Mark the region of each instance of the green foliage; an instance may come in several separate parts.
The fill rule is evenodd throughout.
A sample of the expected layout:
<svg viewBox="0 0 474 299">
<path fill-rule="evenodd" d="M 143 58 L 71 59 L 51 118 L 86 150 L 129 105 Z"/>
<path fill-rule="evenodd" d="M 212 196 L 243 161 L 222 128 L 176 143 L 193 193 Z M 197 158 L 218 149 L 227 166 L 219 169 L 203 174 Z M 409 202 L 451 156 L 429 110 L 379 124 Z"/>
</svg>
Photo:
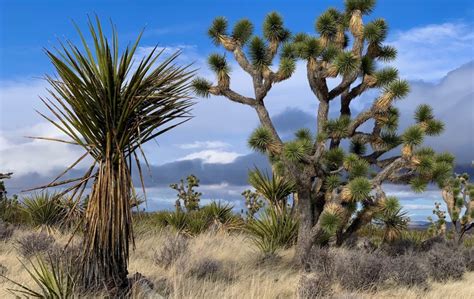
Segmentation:
<svg viewBox="0 0 474 299">
<path fill-rule="evenodd" d="M 334 138 L 343 138 L 347 136 L 348 132 L 348 128 L 351 121 L 350 117 L 346 116 L 341 116 L 340 118 L 336 119 L 332 119 L 328 120 L 325 126 L 325 129 L 328 135 L 332 136 Z"/>
<path fill-rule="evenodd" d="M 341 182 L 341 180 L 340 176 L 336 175 L 331 175 L 327 177 L 325 181 L 325 187 L 330 191 L 334 190 L 335 189 L 340 186 Z"/>
<path fill-rule="evenodd" d="M 11 282 L 20 288 L 9 290 L 14 294 L 27 298 L 55 298 L 60 299 L 73 298 L 76 296 L 75 291 L 79 278 L 79 272 L 69 270 L 73 268 L 70 264 L 68 267 L 58 262 L 60 261 L 55 261 L 49 256 L 47 261 L 45 261 L 40 257 L 36 258 L 35 262 L 29 260 L 30 268 L 22 263 L 23 268 L 25 269 L 32 280 L 35 283 L 37 291 L 35 288 L 24 285 L 20 282 L 16 282 L 7 278 Z"/>
<path fill-rule="evenodd" d="M 220 44 L 219 37 L 227 34 L 227 29 L 228 23 L 225 17 L 218 17 L 214 19 L 212 24 L 208 31 L 208 34 L 215 44 L 218 45 Z"/>
<path fill-rule="evenodd" d="M 315 26 L 316 31 L 320 33 L 321 36 L 325 36 L 330 37 L 334 36 L 337 32 L 337 28 L 338 24 L 334 14 L 332 11 L 327 11 L 318 17 Z"/>
<path fill-rule="evenodd" d="M 334 45 L 331 44 L 327 46 L 324 49 L 319 51 L 319 52 L 317 53 L 321 55 L 321 59 L 326 62 L 332 62 L 338 55 L 341 51 Z"/>
<path fill-rule="evenodd" d="M 396 147 L 402 143 L 402 138 L 395 133 L 396 132 L 392 132 L 388 131 L 390 132 L 382 132 L 380 136 L 386 149 L 391 149 Z"/>
<path fill-rule="evenodd" d="M 386 113 L 386 119 L 382 123 L 384 131 L 389 131 L 387 132 L 395 133 L 398 128 L 399 120 L 399 113 L 398 109 L 392 106 L 390 107 L 389 107 Z"/>
<path fill-rule="evenodd" d="M 337 69 L 339 74 L 343 74 L 344 75 L 352 73 L 358 70 L 360 66 L 361 62 L 352 52 L 340 52 L 336 57 L 334 61 L 334 65 L 335 65 Z"/>
<path fill-rule="evenodd" d="M 284 157 L 290 161 L 295 162 L 301 162 L 306 154 L 311 150 L 311 145 L 309 141 L 295 140 L 297 141 L 292 141 L 285 143 L 283 150 L 283 153 Z"/>
<path fill-rule="evenodd" d="M 280 57 L 283 59 L 283 58 L 292 59 L 292 60 L 296 58 L 297 56 L 296 48 L 295 44 L 287 42 L 282 45 L 280 53 Z"/>
<path fill-rule="evenodd" d="M 357 177 L 350 181 L 349 182 L 348 187 L 350 191 L 352 199 L 352 200 L 357 201 L 361 201 L 367 199 L 372 189 L 372 186 L 370 182 L 367 178 L 361 177 Z"/>
<path fill-rule="evenodd" d="M 408 230 L 408 224 L 410 220 L 406 212 L 402 210 L 401 206 L 397 198 L 393 197 L 388 197 L 382 201 L 380 209 L 376 214 L 375 219 L 375 223 L 382 227 L 384 234 L 383 238 L 384 242 L 391 242 L 401 237 L 403 231 Z"/>
<path fill-rule="evenodd" d="M 436 136 L 440 134 L 444 131 L 444 124 L 442 121 L 436 120 L 433 119 L 426 122 L 426 124 L 425 133 L 430 136 Z"/>
<path fill-rule="evenodd" d="M 335 212 L 324 210 L 320 217 L 320 223 L 321 227 L 326 234 L 330 236 L 333 236 L 337 231 L 341 225 L 342 220 L 339 214 Z"/>
<path fill-rule="evenodd" d="M 398 78 L 398 70 L 392 67 L 386 67 L 375 72 L 375 76 L 377 80 L 377 86 L 380 87 L 384 87 L 388 85 L 394 81 Z"/>
<path fill-rule="evenodd" d="M 343 149 L 338 147 L 336 147 L 325 152 L 324 157 L 325 160 L 330 170 L 335 170 L 339 168 L 342 164 L 344 160 L 345 154 Z"/>
<path fill-rule="evenodd" d="M 244 196 L 245 200 L 245 206 L 247 209 L 246 214 L 248 219 L 253 219 L 255 215 L 264 205 L 264 203 L 259 194 L 250 190 L 244 190 L 246 191 L 242 192 L 242 196 Z"/>
<path fill-rule="evenodd" d="M 258 128 L 254 130 L 249 139 L 248 142 L 249 147 L 256 151 L 263 153 L 265 153 L 267 150 L 273 143 L 274 142 L 272 134 L 267 128 L 263 127 L 258 127 Z"/>
<path fill-rule="evenodd" d="M 426 181 L 426 179 L 420 177 L 416 177 L 412 179 L 411 179 L 409 183 L 413 191 L 417 193 L 421 193 L 421 192 L 425 191 L 426 187 L 427 187 L 428 181 Z"/>
<path fill-rule="evenodd" d="M 212 83 L 209 81 L 203 78 L 197 78 L 193 80 L 191 86 L 194 92 L 197 95 L 201 97 L 205 97 L 206 98 L 210 96 L 210 95 L 209 91 L 212 86 Z"/>
<path fill-rule="evenodd" d="M 251 40 L 249 47 L 249 50 L 250 60 L 254 67 L 255 67 L 260 70 L 271 65 L 271 57 L 268 49 L 265 43 L 260 37 L 256 36 L 254 36 Z"/>
<path fill-rule="evenodd" d="M 322 48 L 318 39 L 311 37 L 306 37 L 305 39 L 299 42 L 295 42 L 295 51 L 299 57 L 306 60 L 311 58 L 315 58 L 319 56 L 322 50 L 321 48 Z"/>
<path fill-rule="evenodd" d="M 40 193 L 35 193 L 24 197 L 22 201 L 22 208 L 24 212 L 28 215 L 30 221 L 34 226 L 39 227 L 43 226 L 50 227 L 54 226 L 59 225 L 64 221 L 66 215 L 66 211 L 63 205 L 61 197 L 57 193 L 53 193 L 45 191 Z"/>
<path fill-rule="evenodd" d="M 364 37 L 368 42 L 373 43 L 379 43 L 386 39 L 388 28 L 386 22 L 382 19 L 377 19 L 365 25 L 364 30 Z"/>
<path fill-rule="evenodd" d="M 284 177 L 273 174 L 271 177 L 266 173 L 261 172 L 257 167 L 255 170 L 249 172 L 249 181 L 250 185 L 255 188 L 257 193 L 263 197 L 268 202 L 271 207 L 276 209 L 281 210 L 285 209 L 287 204 L 287 200 L 290 195 L 296 191 L 294 183 L 290 181 Z"/>
<path fill-rule="evenodd" d="M 274 254 L 278 249 L 290 247 L 296 241 L 298 225 L 297 220 L 293 217 L 288 209 L 284 209 L 282 212 L 268 207 L 260 216 L 258 219 L 253 219 L 247 223 L 246 229 L 249 234 L 251 239 L 255 245 L 263 254 L 268 255 Z"/>
<path fill-rule="evenodd" d="M 288 30 L 284 28 L 283 23 L 283 19 L 279 14 L 275 12 L 270 12 L 266 17 L 263 24 L 263 32 L 264 36 L 268 41 L 272 42 L 283 42 L 287 40 L 291 35 Z"/>
<path fill-rule="evenodd" d="M 414 146 L 418 146 L 422 144 L 424 137 L 424 133 L 423 131 L 417 124 L 406 129 L 402 136 L 402 140 L 405 145 Z"/>
<path fill-rule="evenodd" d="M 242 19 L 235 24 L 232 33 L 232 38 L 237 41 L 242 45 L 245 45 L 249 40 L 252 35 L 253 31 L 253 24 L 247 19 Z"/>
<path fill-rule="evenodd" d="M 364 75 L 365 74 L 372 75 L 375 73 L 376 67 L 375 61 L 371 58 L 367 56 L 364 56 L 361 61 L 361 69 Z"/>
<path fill-rule="evenodd" d="M 214 72 L 218 74 L 222 73 L 227 74 L 230 72 L 230 68 L 227 63 L 226 59 L 224 55 L 217 54 L 213 53 L 215 54 L 211 54 L 208 58 L 208 62 L 209 66 Z"/>
<path fill-rule="evenodd" d="M 304 129 L 300 129 L 295 132 L 295 136 L 298 140 L 314 142 L 312 134 L 310 130 L 306 128 L 302 128 Z"/>
<path fill-rule="evenodd" d="M 367 176 L 369 169 L 369 165 L 367 161 L 362 159 L 358 159 L 353 162 L 348 170 L 349 174 L 349 179 L 352 179 L 358 177 L 363 177 Z"/>
<path fill-rule="evenodd" d="M 362 14 L 367 14 L 371 13 L 375 5 L 375 0 L 346 0 L 345 3 L 346 9 L 348 13 L 350 13 L 356 10 L 360 10 Z"/>
<path fill-rule="evenodd" d="M 351 140 L 350 148 L 350 152 L 355 154 L 361 156 L 365 155 L 367 151 L 367 148 L 365 144 L 357 140 Z"/>
<path fill-rule="evenodd" d="M 385 88 L 385 92 L 389 92 L 393 95 L 394 99 L 400 99 L 406 96 L 409 92 L 409 85 L 407 81 L 405 80 L 395 80 L 388 84 L 389 85 Z"/>
<path fill-rule="evenodd" d="M 189 175 L 186 179 L 186 186 L 182 178 L 178 184 L 171 184 L 170 187 L 178 192 L 177 197 L 178 197 L 175 203 L 176 211 L 182 211 L 181 205 L 181 201 L 183 202 L 184 206 L 188 212 L 190 211 L 197 210 L 199 207 L 200 198 L 202 193 L 194 191 L 194 187 L 199 187 L 199 179 L 193 175 Z"/>
<path fill-rule="evenodd" d="M 291 58 L 286 58 L 284 57 L 280 59 L 278 71 L 284 78 L 289 78 L 294 72 L 296 68 L 296 64 L 295 60 Z"/>
<path fill-rule="evenodd" d="M 426 104 L 423 104 L 418 106 L 415 112 L 415 117 L 414 117 L 417 123 L 420 123 L 428 121 L 434 119 L 432 107 Z"/>
<path fill-rule="evenodd" d="M 387 46 L 383 46 L 380 48 L 380 52 L 378 56 L 379 59 L 384 62 L 388 62 L 392 61 L 396 58 L 397 54 L 397 51 L 395 47 L 389 46 L 385 45 Z"/>
</svg>

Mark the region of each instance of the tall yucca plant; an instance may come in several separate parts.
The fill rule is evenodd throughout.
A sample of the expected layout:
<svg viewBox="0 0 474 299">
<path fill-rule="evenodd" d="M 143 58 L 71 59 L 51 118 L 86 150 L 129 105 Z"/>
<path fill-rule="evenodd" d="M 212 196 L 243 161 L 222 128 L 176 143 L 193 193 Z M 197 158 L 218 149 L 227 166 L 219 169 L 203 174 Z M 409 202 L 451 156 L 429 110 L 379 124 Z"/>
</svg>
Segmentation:
<svg viewBox="0 0 474 299">
<path fill-rule="evenodd" d="M 105 280 L 109 287 L 118 290 L 127 286 L 127 268 L 129 253 L 129 244 L 133 242 L 132 218 L 130 202 L 134 192 L 131 174 L 132 163 L 136 164 L 143 188 L 143 181 L 140 160 L 147 161 L 141 145 L 189 119 L 189 110 L 192 104 L 188 92 L 188 83 L 193 75 L 188 66 L 182 67 L 176 64 L 179 52 L 161 60 L 163 51 L 157 51 L 156 47 L 144 58 L 134 64 L 134 58 L 141 36 L 120 54 L 117 34 L 113 24 L 111 41 L 104 36 L 98 17 L 95 22 L 89 21 L 89 29 L 93 43 L 90 48 L 80 29 L 76 27 L 82 41 L 83 51 L 69 41 L 61 46 L 56 53 L 46 50 L 47 55 L 55 67 L 58 77 L 45 77 L 52 87 L 49 99 L 41 99 L 56 119 L 42 115 L 72 140 L 48 139 L 82 146 L 87 152 L 75 162 L 48 186 L 74 182 L 74 186 L 65 190 L 80 198 L 88 182 L 92 181 L 92 189 L 85 214 L 84 251 L 84 277 Z M 92 157 L 93 163 L 82 177 L 60 182 L 60 178 L 87 156 Z"/>
</svg>

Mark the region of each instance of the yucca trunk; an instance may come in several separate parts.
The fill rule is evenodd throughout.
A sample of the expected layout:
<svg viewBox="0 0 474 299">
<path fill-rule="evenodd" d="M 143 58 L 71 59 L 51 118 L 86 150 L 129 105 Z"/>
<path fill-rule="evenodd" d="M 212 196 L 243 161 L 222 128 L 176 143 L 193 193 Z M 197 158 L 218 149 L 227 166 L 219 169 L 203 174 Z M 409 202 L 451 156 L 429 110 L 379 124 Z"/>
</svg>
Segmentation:
<svg viewBox="0 0 474 299">
<path fill-rule="evenodd" d="M 83 244 L 85 251 L 83 259 L 84 275 L 88 283 L 104 285 L 110 290 L 120 291 L 127 288 L 127 269 L 129 254 L 129 245 L 133 240 L 132 219 L 130 203 L 131 195 L 131 182 L 130 171 L 122 153 L 114 154 L 109 148 L 106 159 L 99 163 L 97 177 L 93 184 L 92 191 L 85 217 L 86 224 Z"/>
</svg>

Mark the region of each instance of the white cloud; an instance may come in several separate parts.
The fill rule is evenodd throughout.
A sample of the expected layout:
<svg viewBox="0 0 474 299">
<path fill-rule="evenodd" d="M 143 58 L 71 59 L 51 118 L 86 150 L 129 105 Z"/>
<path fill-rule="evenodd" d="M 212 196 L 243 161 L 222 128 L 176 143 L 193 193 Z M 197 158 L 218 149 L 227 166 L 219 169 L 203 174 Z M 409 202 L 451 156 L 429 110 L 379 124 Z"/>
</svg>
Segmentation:
<svg viewBox="0 0 474 299">
<path fill-rule="evenodd" d="M 196 141 L 192 143 L 190 143 L 177 145 L 179 148 L 184 149 L 198 149 L 202 148 L 206 149 L 210 149 L 225 148 L 231 146 L 229 145 L 231 144 L 220 141 Z"/>
<path fill-rule="evenodd" d="M 224 151 L 212 150 L 205 150 L 189 154 L 182 158 L 178 159 L 178 161 L 189 160 L 201 159 L 205 163 L 226 164 L 234 162 L 237 157 L 242 155 L 235 152 Z"/>
<path fill-rule="evenodd" d="M 78 159 L 84 152 L 80 147 L 57 142 L 42 140 L 25 138 L 24 136 L 30 136 L 56 138 L 65 138 L 65 136 L 61 135 L 56 128 L 49 124 L 45 123 L 41 123 L 31 127 L 27 127 L 8 131 L 0 130 L 0 164 L 3 171 L 10 172 L 14 172 L 16 177 L 30 173 L 37 173 L 43 176 L 47 176 L 56 175 L 52 172 L 60 168 L 64 168 L 68 166 Z M 86 158 L 79 166 L 83 166 L 87 161 Z"/>
<path fill-rule="evenodd" d="M 396 32 L 389 42 L 398 49 L 398 56 L 396 60 L 393 64 L 398 68 L 403 77 L 412 80 L 434 81 L 440 79 L 453 69 L 473 59 L 474 59 L 473 44 L 474 46 L 474 34 L 472 29 L 472 25 L 461 23 L 445 23 L 441 24 L 432 24 L 420 27 L 413 28 L 409 30 Z"/>
</svg>

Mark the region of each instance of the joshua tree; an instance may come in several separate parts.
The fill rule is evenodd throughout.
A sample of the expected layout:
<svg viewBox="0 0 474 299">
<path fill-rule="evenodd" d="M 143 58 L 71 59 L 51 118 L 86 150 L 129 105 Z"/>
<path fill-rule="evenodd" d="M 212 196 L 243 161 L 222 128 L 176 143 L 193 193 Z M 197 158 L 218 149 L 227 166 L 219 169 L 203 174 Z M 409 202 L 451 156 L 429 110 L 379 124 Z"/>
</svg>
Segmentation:
<svg viewBox="0 0 474 299">
<path fill-rule="evenodd" d="M 463 174 L 461 175 L 456 175 L 445 183 L 442 190 L 442 197 L 447 207 L 447 211 L 452 223 L 452 232 L 457 236 L 457 240 L 461 242 L 465 233 L 474 227 L 474 185 L 469 183 L 469 174 Z M 438 214 L 439 221 L 445 221 L 445 216 L 442 212 L 440 217 Z M 439 210 L 439 203 L 437 206 L 437 210 Z"/>
<path fill-rule="evenodd" d="M 336 244 L 341 244 L 361 227 L 371 221 L 380 201 L 387 197 L 381 187 L 383 182 L 409 183 L 420 192 L 430 181 L 443 182 L 451 171 L 452 157 L 445 155 L 437 156 L 432 150 L 420 148 L 425 135 L 436 135 L 442 132 L 443 124 L 434 118 L 430 107 L 424 105 L 418 108 L 415 114 L 416 123 L 400 134 L 397 133 L 399 113 L 394 104 L 408 94 L 409 86 L 407 82 L 398 78 L 398 71 L 392 67 L 379 68 L 380 64 L 395 59 L 396 49 L 383 43 L 389 29 L 384 19 L 376 19 L 364 25 L 363 16 L 372 12 L 375 0 L 346 0 L 345 11 L 330 8 L 317 19 L 315 26 L 319 36 L 314 37 L 304 33 L 292 35 L 284 26 L 282 18 L 275 12 L 268 14 L 263 23 L 263 38 L 253 35 L 253 25 L 245 19 L 236 23 L 232 32 L 228 32 L 228 23 L 224 17 L 215 18 L 208 32 L 213 41 L 232 54 L 240 67 L 252 78 L 254 95 L 248 96 L 237 93 L 231 88 L 230 68 L 225 55 L 213 54 L 209 56 L 209 66 L 217 75 L 217 84 L 201 78 L 194 80 L 193 86 L 197 95 L 205 97 L 212 95 L 225 97 L 234 102 L 245 105 L 255 110 L 262 125 L 254 131 L 249 140 L 250 147 L 268 155 L 274 171 L 292 180 L 295 184 L 298 198 L 299 229 L 296 258 L 302 259 L 314 244 L 323 244 L 336 237 Z M 295 70 L 298 58 L 305 62 L 308 83 L 318 104 L 316 134 L 306 129 L 297 130 L 295 140 L 282 140 L 274 125 L 266 107 L 265 99 L 272 86 L 289 78 Z M 350 105 L 368 90 L 380 90 L 380 95 L 364 110 L 354 115 Z M 338 105 L 341 114 L 335 118 L 329 118 L 329 105 Z M 344 139 L 351 144 L 349 153 L 341 146 Z M 270 65 L 278 56 L 278 67 L 275 71 Z M 328 80 L 335 81 L 335 88 L 329 88 Z"/>
<path fill-rule="evenodd" d="M 83 46 L 83 51 L 69 41 L 58 49 L 57 53 L 45 50 L 56 70 L 58 78 L 47 75 L 46 79 L 52 87 L 49 99 L 41 99 L 55 118 L 40 114 L 71 139 L 69 140 L 45 139 L 69 143 L 83 147 L 86 153 L 82 156 L 46 187 L 69 183 L 74 184 L 63 192 L 71 192 L 74 198 L 80 199 L 88 183 L 93 183 L 85 214 L 83 273 L 84 278 L 92 280 L 99 279 L 101 284 L 107 283 L 108 287 L 114 290 L 121 290 L 127 286 L 127 268 L 129 253 L 129 244 L 134 241 L 130 205 L 135 193 L 131 172 L 132 164 L 136 164 L 138 175 L 142 178 L 140 160 L 147 162 L 142 145 L 189 119 L 188 112 L 192 104 L 188 93 L 189 83 L 193 74 L 187 68 L 175 65 L 179 52 L 157 62 L 158 58 L 162 58 L 161 52 L 154 49 L 142 59 L 134 56 L 142 34 L 120 54 L 117 33 L 113 26 L 111 40 L 105 38 L 98 18 L 95 26 L 90 20 L 89 25 L 93 48 L 89 47 L 83 34 L 78 30 Z M 87 157 L 92 158 L 92 163 L 83 176 L 78 178 L 64 181 L 58 181 L 62 176 Z"/>
<path fill-rule="evenodd" d="M 178 192 L 177 197 L 178 197 L 175 203 L 176 211 L 178 212 L 182 212 L 181 201 L 183 201 L 184 206 L 188 212 L 200 209 L 199 208 L 199 204 L 202 193 L 194 191 L 194 187 L 199 187 L 199 179 L 193 175 L 189 175 L 186 179 L 187 183 L 186 187 L 183 180 L 181 179 L 179 184 L 171 184 L 170 187 Z"/>
</svg>

